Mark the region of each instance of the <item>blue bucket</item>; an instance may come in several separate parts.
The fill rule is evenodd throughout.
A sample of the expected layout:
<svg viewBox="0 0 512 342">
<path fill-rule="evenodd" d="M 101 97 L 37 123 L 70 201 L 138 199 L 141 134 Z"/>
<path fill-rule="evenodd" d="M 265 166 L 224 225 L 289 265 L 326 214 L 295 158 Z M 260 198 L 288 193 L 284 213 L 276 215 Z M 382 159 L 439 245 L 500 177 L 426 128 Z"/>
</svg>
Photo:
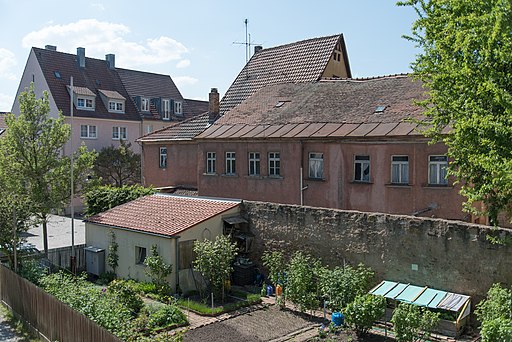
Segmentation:
<svg viewBox="0 0 512 342">
<path fill-rule="evenodd" d="M 340 312 L 333 312 L 331 318 L 332 322 L 336 327 L 340 326 L 344 324 L 344 315 Z"/>
<path fill-rule="evenodd" d="M 273 293 L 273 289 L 272 285 L 267 285 L 266 290 L 266 292 L 267 296 L 271 296 Z"/>
</svg>

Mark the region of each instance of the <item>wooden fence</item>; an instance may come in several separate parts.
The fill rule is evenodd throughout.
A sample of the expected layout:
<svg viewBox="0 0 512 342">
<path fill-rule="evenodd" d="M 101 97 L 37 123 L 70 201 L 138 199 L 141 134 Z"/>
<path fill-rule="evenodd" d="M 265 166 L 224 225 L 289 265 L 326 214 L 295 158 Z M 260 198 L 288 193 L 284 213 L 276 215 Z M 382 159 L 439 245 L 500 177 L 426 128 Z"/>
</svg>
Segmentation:
<svg viewBox="0 0 512 342">
<path fill-rule="evenodd" d="M 50 341 L 71 342 L 89 341 L 120 342 L 118 338 L 82 314 L 74 310 L 54 297 L 48 294 L 33 284 L 21 277 L 4 266 L 0 264 L 0 298 L 5 304 L 9 306 L 14 313 L 20 316 L 36 330 Z"/>
<path fill-rule="evenodd" d="M 69 246 L 66 247 L 56 248 L 48 250 L 48 258 L 53 265 L 70 270 L 71 268 L 70 264 L 72 248 Z M 75 252 L 77 265 L 77 271 L 85 271 L 85 250 L 86 244 L 75 246 Z"/>
</svg>

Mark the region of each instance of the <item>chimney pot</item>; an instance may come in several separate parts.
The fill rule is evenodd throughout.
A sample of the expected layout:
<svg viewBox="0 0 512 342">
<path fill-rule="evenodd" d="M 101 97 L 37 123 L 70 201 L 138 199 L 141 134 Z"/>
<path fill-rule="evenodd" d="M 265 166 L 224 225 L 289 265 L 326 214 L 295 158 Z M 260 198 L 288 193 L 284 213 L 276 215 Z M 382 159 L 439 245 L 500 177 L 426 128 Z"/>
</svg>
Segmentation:
<svg viewBox="0 0 512 342">
<path fill-rule="evenodd" d="M 46 50 L 57 51 L 57 46 L 51 45 L 46 45 L 45 48 Z"/>
<path fill-rule="evenodd" d="M 104 56 L 107 63 L 107 67 L 112 70 L 116 69 L 115 68 L 115 55 L 113 54 L 108 54 Z"/>
<path fill-rule="evenodd" d="M 263 47 L 259 45 L 255 46 L 254 47 L 254 54 L 255 54 L 259 52 L 263 49 Z"/>
<path fill-rule="evenodd" d="M 216 120 L 218 116 L 220 111 L 219 94 L 217 88 L 211 88 L 211 90 L 209 94 L 209 123 L 211 124 Z"/>
<path fill-rule="evenodd" d="M 85 48 L 81 47 L 78 47 L 77 50 L 77 58 L 78 64 L 80 68 L 85 68 Z"/>
</svg>

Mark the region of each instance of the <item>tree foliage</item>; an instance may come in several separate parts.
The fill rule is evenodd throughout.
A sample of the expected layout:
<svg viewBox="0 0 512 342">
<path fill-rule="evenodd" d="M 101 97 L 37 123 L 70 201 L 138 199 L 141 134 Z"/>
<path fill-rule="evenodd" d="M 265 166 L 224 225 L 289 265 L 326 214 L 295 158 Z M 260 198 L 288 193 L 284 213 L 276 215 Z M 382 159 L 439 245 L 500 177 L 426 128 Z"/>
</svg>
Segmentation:
<svg viewBox="0 0 512 342">
<path fill-rule="evenodd" d="M 372 295 L 373 294 L 367 294 L 363 295 L 359 295 L 355 297 L 354 301 L 347 305 L 344 311 L 345 313 L 345 322 L 354 329 L 357 335 L 359 336 L 367 334 L 373 325 L 374 322 L 383 316 L 385 312 L 386 302 L 384 297 Z"/>
<path fill-rule="evenodd" d="M 37 99 L 31 84 L 30 89 L 21 93 L 19 100 L 20 104 L 20 115 L 16 117 L 10 113 L 6 117 L 7 130 L 4 137 L 0 141 L 0 171 L 9 187 L 18 197 L 26 196 L 31 204 L 30 208 L 33 215 L 42 223 L 45 255 L 48 249 L 47 224 L 49 214 L 64 207 L 69 203 L 71 195 L 70 184 L 71 163 L 68 156 L 63 155 L 63 149 L 70 136 L 70 126 L 64 123 L 64 118 L 61 113 L 55 118 L 50 117 L 50 105 L 46 91 L 41 99 Z M 74 154 L 74 185 L 77 190 L 84 187 L 96 155 L 94 152 L 87 152 L 85 146 L 81 146 Z"/>
<path fill-rule="evenodd" d="M 151 278 L 153 283 L 158 287 L 160 294 L 168 294 L 170 291 L 170 287 L 166 279 L 172 272 L 172 264 L 166 264 L 163 259 L 159 254 L 157 245 L 152 245 L 151 250 L 151 255 L 146 257 L 143 264 L 147 267 L 146 271 L 147 275 Z"/>
<path fill-rule="evenodd" d="M 354 300 L 356 296 L 365 294 L 369 290 L 374 273 L 370 268 L 366 267 L 362 264 L 359 264 L 357 268 L 349 266 L 341 267 L 336 267 L 333 269 L 324 268 L 320 275 L 320 293 L 327 301 L 327 307 L 334 311 L 341 311 L 343 308 Z"/>
<path fill-rule="evenodd" d="M 216 295 L 223 295 L 223 288 L 225 280 L 229 279 L 230 275 L 233 270 L 232 264 L 235 258 L 238 253 L 237 248 L 235 243 L 232 243 L 229 236 L 220 235 L 215 238 L 215 241 L 206 240 L 194 242 L 194 251 L 196 254 L 196 259 L 194 263 L 195 268 L 202 274 L 212 287 L 212 289 Z"/>
<path fill-rule="evenodd" d="M 118 266 L 119 258 L 118 249 L 119 245 L 116 240 L 116 236 L 113 230 L 110 230 L 110 243 L 108 247 L 108 250 L 107 263 L 112 269 L 115 275 Z"/>
<path fill-rule="evenodd" d="M 462 183 L 461 193 L 467 198 L 465 209 L 472 212 L 489 215 L 492 224 L 498 224 L 498 213 L 506 208 L 510 213 L 512 201 L 512 156 L 510 145 L 512 138 L 512 46 L 512 3 L 508 0 L 406 0 L 397 4 L 414 7 L 419 16 L 412 27 L 412 36 L 406 37 L 423 50 L 412 65 L 415 76 L 423 81 L 429 90 L 429 97 L 421 102 L 430 125 L 425 134 L 437 141 L 442 141 L 447 145 L 450 162 L 449 173 Z M 452 127 L 452 133 L 445 135 L 441 131 L 447 126 Z M 477 210 L 475 205 L 479 202 L 484 203 L 483 209 Z"/>
<path fill-rule="evenodd" d="M 439 313 L 434 313 L 425 308 L 421 308 L 412 304 L 404 303 L 400 303 L 395 309 L 390 323 L 393 323 L 393 329 L 395 332 L 397 340 L 401 342 L 426 341 L 430 336 L 431 332 L 439 322 Z"/>
<path fill-rule="evenodd" d="M 262 256 L 262 260 L 263 264 L 268 270 L 268 277 L 274 286 L 278 285 L 276 284 L 284 285 L 284 276 L 286 268 L 286 263 L 282 252 L 277 251 L 269 252 L 265 251 Z"/>
<path fill-rule="evenodd" d="M 488 291 L 487 298 L 483 300 L 478 304 L 476 312 L 478 320 L 482 322 L 481 330 L 481 334 L 483 341 L 507 341 L 512 340 L 512 288 L 508 289 L 503 287 L 498 284 L 494 284 Z"/>
<path fill-rule="evenodd" d="M 130 143 L 126 143 L 121 139 L 119 147 L 111 146 L 102 148 L 99 153 L 94 164 L 94 170 L 97 176 L 101 178 L 104 185 L 113 185 L 117 187 L 121 187 L 127 185 L 131 185 L 140 183 L 141 171 L 141 156 L 133 151 Z"/>
<path fill-rule="evenodd" d="M 300 251 L 296 251 L 293 255 L 290 261 L 287 276 L 286 297 L 292 301 L 303 312 L 309 309 L 311 310 L 319 307 L 319 301 L 318 297 L 319 287 L 319 281 L 320 275 L 323 269 L 320 260 L 313 257 Z"/>
<path fill-rule="evenodd" d="M 85 193 L 86 212 L 86 216 L 92 216 L 110 209 L 114 207 L 136 199 L 140 197 L 150 195 L 154 193 L 154 189 L 145 187 L 138 185 L 116 187 L 109 185 L 105 186 L 98 186 L 91 189 Z"/>
</svg>

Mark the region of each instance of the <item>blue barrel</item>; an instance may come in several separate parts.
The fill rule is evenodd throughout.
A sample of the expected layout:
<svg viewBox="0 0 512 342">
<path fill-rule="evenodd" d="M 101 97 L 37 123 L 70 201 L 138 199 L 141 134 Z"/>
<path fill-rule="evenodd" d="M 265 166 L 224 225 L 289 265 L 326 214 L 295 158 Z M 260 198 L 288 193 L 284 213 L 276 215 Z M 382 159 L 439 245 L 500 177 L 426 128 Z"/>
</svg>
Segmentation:
<svg viewBox="0 0 512 342">
<path fill-rule="evenodd" d="M 344 315 L 340 312 L 333 312 L 332 315 L 331 319 L 333 324 L 337 327 L 343 325 L 344 323 Z"/>
<path fill-rule="evenodd" d="M 266 294 L 267 292 L 267 296 L 271 296 L 273 293 L 273 289 L 272 285 L 267 285 L 266 290 L 267 290 Z"/>
</svg>

